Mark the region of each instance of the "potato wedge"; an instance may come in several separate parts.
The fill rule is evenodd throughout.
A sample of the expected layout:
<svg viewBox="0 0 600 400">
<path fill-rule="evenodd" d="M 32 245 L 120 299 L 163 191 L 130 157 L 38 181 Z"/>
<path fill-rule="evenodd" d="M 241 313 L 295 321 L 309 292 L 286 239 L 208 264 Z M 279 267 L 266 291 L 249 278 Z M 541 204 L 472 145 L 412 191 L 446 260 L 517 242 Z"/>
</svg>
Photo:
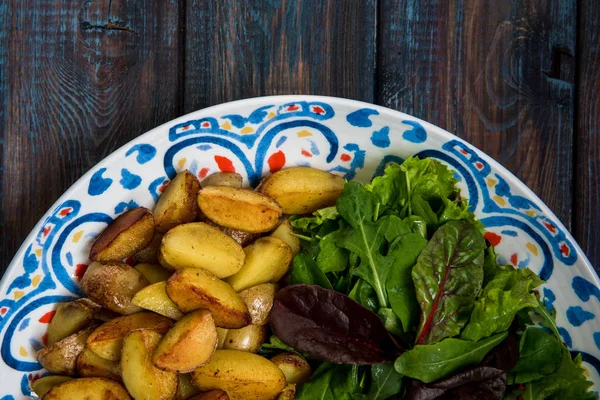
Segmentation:
<svg viewBox="0 0 600 400">
<path fill-rule="evenodd" d="M 273 399 L 286 385 L 285 377 L 280 369 L 270 361 L 256 354 L 233 350 L 217 350 L 208 363 L 192 372 L 192 381 L 196 387 L 203 391 L 218 389 L 250 399 Z"/>
<path fill-rule="evenodd" d="M 198 180 L 190 171 L 186 171 L 179 172 L 167 186 L 162 194 L 159 198 L 154 209 L 154 214 L 156 222 L 156 231 L 163 233 L 178 225 L 194 221 L 197 214 L 196 196 L 200 187 Z"/>
<path fill-rule="evenodd" d="M 265 180 L 261 188 L 262 193 L 272 198 L 280 204 L 285 214 L 308 214 L 322 208 L 334 205 L 341 193 L 345 184 L 345 179 L 328 172 L 308 167 L 293 167 L 276 172 Z"/>
<path fill-rule="evenodd" d="M 188 314 L 172 326 L 161 341 L 153 355 L 153 361 L 156 366 L 164 370 L 172 371 L 182 373 L 187 373 L 204 364 L 208 361 L 216 349 L 218 340 L 217 333 L 213 318 L 210 311 L 206 310 L 197 310 Z"/>
<path fill-rule="evenodd" d="M 118 261 L 133 255 L 147 246 L 151 241 L 154 236 L 154 218 L 151 212 L 147 208 L 139 207 L 124 213 L 118 217 L 104 229 L 96 239 L 91 248 L 89 258 L 93 261 L 105 262 Z"/>
<path fill-rule="evenodd" d="M 119 382 L 121 381 L 120 366 L 119 361 L 113 361 L 100 357 L 88 348 L 85 348 L 79 356 L 77 360 L 77 370 L 80 376 L 85 377 L 102 377 Z"/>
<path fill-rule="evenodd" d="M 249 325 L 240 329 L 230 329 L 227 334 L 226 338 L 224 342 L 223 349 L 244 351 L 252 353 L 257 353 L 268 336 L 268 329 L 266 325 Z"/>
<path fill-rule="evenodd" d="M 282 240 L 288 244 L 292 250 L 293 256 L 297 255 L 300 251 L 301 247 L 300 239 L 292 234 L 294 232 L 289 219 L 285 218 L 282 222 L 270 235 L 274 237 L 278 238 Z"/>
<path fill-rule="evenodd" d="M 161 265 L 169 269 L 193 268 L 203 268 L 222 278 L 235 274 L 241 269 L 244 259 L 244 252 L 241 246 L 230 237 L 217 228 L 201 222 L 180 225 L 170 230 L 163 238 L 159 256 Z"/>
<path fill-rule="evenodd" d="M 137 293 L 132 300 L 132 304 L 140 307 L 144 309 L 149 310 L 172 319 L 177 320 L 181 319 L 184 315 L 173 301 L 169 297 L 166 292 L 166 282 L 162 281 L 150 285 L 144 288 Z"/>
<path fill-rule="evenodd" d="M 48 327 L 47 344 L 51 345 L 67 337 L 92 324 L 95 320 L 93 310 L 88 307 L 85 302 L 78 300 L 71 302 L 58 304 L 54 315 Z"/>
<path fill-rule="evenodd" d="M 244 248 L 245 255 L 245 261 L 243 266 L 240 271 L 225 280 L 238 292 L 263 283 L 276 283 L 288 271 L 292 258 L 292 251 L 289 245 L 282 240 L 274 237 L 267 236 L 259 239 L 248 247 Z"/>
<path fill-rule="evenodd" d="M 92 262 L 88 267 L 86 272 L 80 284 L 82 290 L 96 303 L 122 315 L 126 315 L 138 312 L 142 310 L 141 308 L 132 304 L 131 300 L 137 292 L 149 284 L 149 283 L 140 272 L 124 263 L 117 262 L 113 262 L 109 264 L 102 264 L 98 262 Z"/>
<path fill-rule="evenodd" d="M 294 384 L 288 384 L 277 397 L 277 400 L 295 400 L 296 396 L 296 385 Z"/>
<path fill-rule="evenodd" d="M 190 398 L 189 400 L 230 400 L 230 398 L 226 392 L 222 390 L 213 390 L 201 393 L 198 394 Z"/>
<path fill-rule="evenodd" d="M 264 283 L 248 288 L 238 293 L 245 303 L 251 316 L 253 325 L 267 325 L 270 312 L 273 305 L 275 295 L 279 288 L 278 284 L 270 283 Z"/>
<path fill-rule="evenodd" d="M 237 173 L 221 172 L 217 172 L 206 177 L 201 183 L 201 187 L 204 188 L 211 186 L 226 186 L 236 188 L 242 188 L 243 179 L 241 175 Z"/>
<path fill-rule="evenodd" d="M 204 215 L 212 221 L 222 226 L 233 229 L 254 233 L 268 232 L 276 227 L 279 223 L 282 212 L 281 208 L 273 199 L 254 191 L 223 186 L 210 186 L 199 191 L 198 196 L 198 204 Z"/>
<path fill-rule="evenodd" d="M 36 355 L 38 362 L 47 370 L 56 374 L 73 376 L 77 371 L 77 359 L 85 348 L 87 339 L 95 328 L 95 326 L 90 326 L 67 337 L 49 346 L 38 351 Z"/>
<path fill-rule="evenodd" d="M 134 255 L 135 259 L 138 263 L 158 264 L 158 256 L 161 242 L 163 234 L 156 231 L 150 243 L 146 247 L 139 251 Z"/>
<path fill-rule="evenodd" d="M 105 322 L 113 319 L 122 315 L 117 313 L 99 305 L 90 299 L 88 298 L 80 298 L 74 301 L 80 303 L 81 303 L 87 307 L 92 310 L 93 316 L 96 320 Z"/>
<path fill-rule="evenodd" d="M 188 400 L 193 396 L 199 393 L 199 391 L 192 383 L 191 378 L 191 374 L 178 374 L 178 384 L 177 391 L 175 396 L 175 400 Z"/>
<path fill-rule="evenodd" d="M 219 279 L 212 273 L 200 268 L 185 268 L 175 272 L 167 282 L 166 291 L 168 295 L 183 313 L 203 308 L 211 311 L 216 326 L 224 328 L 240 328 L 250 324 L 251 318 L 247 308 L 244 302 L 231 286 Z"/>
<path fill-rule="evenodd" d="M 155 331 L 162 334 L 166 333 L 174 321 L 170 319 L 152 312 L 141 312 L 134 314 L 120 317 L 104 323 L 94 330 L 87 340 L 87 347 L 100 357 L 115 361 L 119 360 L 121 356 L 121 349 L 124 337 L 132 331 L 142 329 Z"/>
<path fill-rule="evenodd" d="M 130 333 L 124 338 L 123 343 L 121 362 L 121 367 L 123 382 L 125 386 L 134 399 L 163 400 L 170 400 L 176 395 L 178 380 L 177 374 L 173 372 L 163 371 L 155 367 L 151 361 L 152 355 L 162 339 L 162 335 L 154 331 L 148 330 L 138 330 Z"/>
<path fill-rule="evenodd" d="M 95 400 L 130 400 L 131 398 L 125 389 L 118 383 L 104 378 L 94 377 L 75 379 L 55 387 L 45 394 L 42 400 L 72 400 L 76 399 Z"/>
<path fill-rule="evenodd" d="M 134 266 L 135 269 L 139 271 L 149 282 L 151 285 L 158 282 L 165 281 L 169 278 L 172 273 L 173 272 L 164 268 L 158 264 L 141 263 Z"/>
<path fill-rule="evenodd" d="M 70 381 L 74 379 L 73 377 L 57 375 L 48 375 L 35 380 L 31 384 L 31 388 L 34 393 L 39 397 L 41 397 L 53 388 L 63 383 Z"/>
<path fill-rule="evenodd" d="M 221 328 L 217 327 L 217 334 L 218 338 L 217 349 L 222 349 L 226 339 L 229 329 Z"/>
<path fill-rule="evenodd" d="M 312 371 L 310 366 L 305 358 L 298 354 L 292 353 L 281 353 L 271 358 L 271 361 L 281 369 L 286 378 L 287 384 L 302 384 L 311 379 Z"/>
</svg>

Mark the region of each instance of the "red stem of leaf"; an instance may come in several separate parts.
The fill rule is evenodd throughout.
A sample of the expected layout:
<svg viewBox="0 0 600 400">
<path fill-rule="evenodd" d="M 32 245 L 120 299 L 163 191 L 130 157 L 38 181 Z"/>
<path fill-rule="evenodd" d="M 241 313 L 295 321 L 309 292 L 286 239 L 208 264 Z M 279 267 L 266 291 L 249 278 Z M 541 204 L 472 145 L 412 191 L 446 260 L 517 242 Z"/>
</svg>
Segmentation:
<svg viewBox="0 0 600 400">
<path fill-rule="evenodd" d="M 431 325 L 433 317 L 437 308 L 439 301 L 444 290 L 445 285 L 448 278 L 449 272 L 452 266 L 448 265 L 445 271 L 444 276 L 440 284 L 438 292 L 431 309 L 431 311 L 416 342 L 417 345 L 422 344 L 429 333 L 431 329 Z"/>
</svg>

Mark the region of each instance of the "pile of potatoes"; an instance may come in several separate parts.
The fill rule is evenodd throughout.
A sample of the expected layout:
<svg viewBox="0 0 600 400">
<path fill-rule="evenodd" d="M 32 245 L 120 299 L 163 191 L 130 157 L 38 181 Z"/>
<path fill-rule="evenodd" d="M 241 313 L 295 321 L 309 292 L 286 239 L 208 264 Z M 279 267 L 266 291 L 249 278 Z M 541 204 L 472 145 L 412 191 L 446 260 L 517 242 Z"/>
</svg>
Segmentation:
<svg viewBox="0 0 600 400">
<path fill-rule="evenodd" d="M 46 347 L 37 353 L 38 362 L 53 374 L 33 381 L 32 390 L 45 400 L 79 399 L 175 399 L 180 400 L 271 399 L 294 400 L 296 387 L 311 378 L 311 368 L 303 356 L 283 352 L 270 360 L 256 354 L 269 335 L 268 318 L 278 287 L 300 246 L 285 215 L 311 212 L 335 203 L 345 183 L 342 178 L 316 169 L 298 167 L 280 171 L 265 179 L 256 191 L 242 189 L 242 177 L 234 173 L 217 173 L 206 178 L 201 186 L 195 176 L 188 171 L 180 172 L 169 184 L 152 211 L 142 207 L 130 210 L 116 218 L 96 239 L 90 250 L 90 264 L 81 282 L 81 289 L 89 297 L 59 304 L 49 327 Z M 133 267 L 122 261 L 131 257 L 136 260 Z"/>
</svg>

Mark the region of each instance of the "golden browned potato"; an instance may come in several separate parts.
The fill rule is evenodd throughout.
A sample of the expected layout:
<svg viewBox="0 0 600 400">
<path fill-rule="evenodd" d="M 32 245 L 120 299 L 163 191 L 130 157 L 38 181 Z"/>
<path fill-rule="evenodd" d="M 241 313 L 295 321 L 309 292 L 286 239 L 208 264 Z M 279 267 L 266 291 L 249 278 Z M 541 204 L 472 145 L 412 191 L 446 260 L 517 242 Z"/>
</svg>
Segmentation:
<svg viewBox="0 0 600 400">
<path fill-rule="evenodd" d="M 132 331 L 143 329 L 155 331 L 162 334 L 166 333 L 172 324 L 172 320 L 163 316 L 150 312 L 141 312 L 134 314 L 120 317 L 104 323 L 94 330 L 87 340 L 87 347 L 100 357 L 115 361 L 119 360 L 121 356 L 121 349 L 124 337 Z"/>
<path fill-rule="evenodd" d="M 263 343 L 268 338 L 268 329 L 266 325 L 249 325 L 240 329 L 230 329 L 227 334 L 223 347 L 225 349 L 244 351 L 255 353 L 259 351 Z"/>
<path fill-rule="evenodd" d="M 138 312 L 142 310 L 141 308 L 132 304 L 131 301 L 134 295 L 140 290 L 149 284 L 149 283 L 140 272 L 124 263 L 117 262 L 113 262 L 109 264 L 102 264 L 98 262 L 92 262 L 88 267 L 86 272 L 80 284 L 82 290 L 96 303 L 122 315 L 126 315 Z"/>
<path fill-rule="evenodd" d="M 167 282 L 166 291 L 169 296 L 181 311 L 185 313 L 202 308 L 211 310 L 216 326 L 224 328 L 240 328 L 250 324 L 251 319 L 246 306 L 241 298 L 230 285 L 219 279 L 213 274 L 201 268 L 185 268 L 175 272 Z"/>
<path fill-rule="evenodd" d="M 149 282 L 151 284 L 167 280 L 173 272 L 164 268 L 158 264 L 141 263 L 134 266 L 135 269 L 139 271 Z"/>
<path fill-rule="evenodd" d="M 192 372 L 192 381 L 197 388 L 203 391 L 218 389 L 224 390 L 230 395 L 234 394 L 251 399 L 273 399 L 286 385 L 285 377 L 280 369 L 270 361 L 265 358 L 252 353 L 233 350 L 217 350 L 208 363 Z"/>
<path fill-rule="evenodd" d="M 294 256 L 299 253 L 301 248 L 300 239 L 297 237 L 292 235 L 294 231 L 288 218 L 286 218 L 271 234 L 271 236 L 278 238 L 282 240 L 288 244 L 292 250 Z"/>
<path fill-rule="evenodd" d="M 120 382 L 121 381 L 120 366 L 119 362 L 110 360 L 100 357 L 88 348 L 85 348 L 79 356 L 77 360 L 77 370 L 80 376 L 85 377 L 102 377 Z"/>
<path fill-rule="evenodd" d="M 233 229 L 254 233 L 268 232 L 276 227 L 279 223 L 282 212 L 281 208 L 273 199 L 254 191 L 223 186 L 212 186 L 200 190 L 198 194 L 198 204 L 204 215 L 212 221 L 222 226 Z"/>
<path fill-rule="evenodd" d="M 57 305 L 56 312 L 49 325 L 48 329 L 47 344 L 51 345 L 92 324 L 95 320 L 93 311 L 81 298 L 75 301 L 67 303 L 60 303 Z"/>
<path fill-rule="evenodd" d="M 162 338 L 162 335 L 154 331 L 148 330 L 138 330 L 130 333 L 124 338 L 123 343 L 121 362 L 121 367 L 123 382 L 125 386 L 134 399 L 163 400 L 169 400 L 174 398 L 177 390 L 178 378 L 176 373 L 167 371 L 160 370 L 154 366 L 151 360 L 153 354 Z"/>
<path fill-rule="evenodd" d="M 182 224 L 194 221 L 197 213 L 196 197 L 200 187 L 197 179 L 192 173 L 186 170 L 177 174 L 173 180 L 169 183 L 160 197 L 154 209 L 154 213 L 156 222 L 156 228 L 158 232 L 166 232 L 176 226 Z"/>
<path fill-rule="evenodd" d="M 213 390 L 201 393 L 198 394 L 190 398 L 189 400 L 230 400 L 230 398 L 226 392 L 222 390 Z"/>
<path fill-rule="evenodd" d="M 308 167 L 293 167 L 276 172 L 265 180 L 261 188 L 262 193 L 276 200 L 281 206 L 285 214 L 308 214 L 322 208 L 335 205 L 336 202 L 342 191 L 346 181 L 340 177 L 324 171 Z"/>
<path fill-rule="evenodd" d="M 286 378 L 287 383 L 292 384 L 302 384 L 308 381 L 312 375 L 312 371 L 310 366 L 305 358 L 298 354 L 290 353 L 281 353 L 271 358 L 271 361 L 281 369 Z"/>
<path fill-rule="evenodd" d="M 68 376 L 54 375 L 48 375 L 35 380 L 31 384 L 31 389 L 38 397 L 42 397 L 46 393 L 54 387 L 66 382 L 73 380 L 74 378 Z"/>
<path fill-rule="evenodd" d="M 191 378 L 191 374 L 178 374 L 178 383 L 177 392 L 175 398 L 177 400 L 186 400 L 190 399 L 194 395 L 199 393 L 199 391 L 192 383 Z"/>
<path fill-rule="evenodd" d="M 245 261 L 243 266 L 238 273 L 227 278 L 226 282 L 230 284 L 236 292 L 264 283 L 276 283 L 287 272 L 292 259 L 292 251 L 289 245 L 280 239 L 268 236 L 259 239 L 248 247 L 244 248 L 245 255 Z"/>
<path fill-rule="evenodd" d="M 125 389 L 118 383 L 104 378 L 94 377 L 75 379 L 55 387 L 45 394 L 42 400 L 73 400 L 77 399 L 94 400 L 130 400 L 131 398 Z"/>
<path fill-rule="evenodd" d="M 36 355 L 39 363 L 46 369 L 51 372 L 62 375 L 68 375 L 72 376 L 76 374 L 77 358 L 85 348 L 87 339 L 95 328 L 94 326 L 90 326 L 63 339 L 49 346 L 38 351 Z"/>
<path fill-rule="evenodd" d="M 149 210 L 143 207 L 139 207 L 128 211 L 118 217 L 101 232 L 96 239 L 91 248 L 89 258 L 93 261 L 105 262 L 118 261 L 133 255 L 147 246 L 151 241 L 154 235 L 154 218 Z"/>
<path fill-rule="evenodd" d="M 153 311 L 159 314 L 175 320 L 179 320 L 183 317 L 183 313 L 179 309 L 175 303 L 170 299 L 166 292 L 166 282 L 162 281 L 150 285 L 144 288 L 136 294 L 132 300 L 133 304 L 147 310 Z"/>
<path fill-rule="evenodd" d="M 207 362 L 214 352 L 217 346 L 217 333 L 213 318 L 210 311 L 206 310 L 197 310 L 188 314 L 172 326 L 161 341 L 153 355 L 153 362 L 160 369 L 183 373 L 187 373 Z"/>
<path fill-rule="evenodd" d="M 121 315 L 99 305 L 88 298 L 79 298 L 75 302 L 81 303 L 92 310 L 93 316 L 96 320 L 103 321 L 105 322 L 115 318 L 121 316 Z"/>
<path fill-rule="evenodd" d="M 161 265 L 170 269 L 193 268 L 203 268 L 222 278 L 232 275 L 240 270 L 244 261 L 244 252 L 242 248 L 237 242 L 217 228 L 201 222 L 180 225 L 170 230 L 163 238 L 159 256 Z"/>
<path fill-rule="evenodd" d="M 296 396 L 296 385 L 294 384 L 288 384 L 279 395 L 278 394 L 277 400 L 295 400 Z"/>
<path fill-rule="evenodd" d="M 155 232 L 154 236 L 148 245 L 144 248 L 136 253 L 134 257 L 137 262 L 141 263 L 158 264 L 158 256 L 163 233 Z"/>
<path fill-rule="evenodd" d="M 271 283 L 264 283 L 248 288 L 238 293 L 245 303 L 251 316 L 253 325 L 263 325 L 267 324 L 271 309 L 273 305 L 275 295 L 279 288 L 277 284 Z"/>
<path fill-rule="evenodd" d="M 221 328 L 217 327 L 217 334 L 218 338 L 217 349 L 222 349 L 225 342 L 226 337 L 229 330 L 230 329 Z"/>
<path fill-rule="evenodd" d="M 217 224 L 205 218 L 204 222 L 208 224 L 216 227 L 230 237 L 236 241 L 240 246 L 244 247 L 252 243 L 262 235 L 259 233 L 252 233 L 233 229 L 224 227 Z"/>
<path fill-rule="evenodd" d="M 204 188 L 211 186 L 226 186 L 236 188 L 241 188 L 242 186 L 243 179 L 241 175 L 237 173 L 221 172 L 217 172 L 205 178 L 201 183 L 201 187 Z"/>
</svg>

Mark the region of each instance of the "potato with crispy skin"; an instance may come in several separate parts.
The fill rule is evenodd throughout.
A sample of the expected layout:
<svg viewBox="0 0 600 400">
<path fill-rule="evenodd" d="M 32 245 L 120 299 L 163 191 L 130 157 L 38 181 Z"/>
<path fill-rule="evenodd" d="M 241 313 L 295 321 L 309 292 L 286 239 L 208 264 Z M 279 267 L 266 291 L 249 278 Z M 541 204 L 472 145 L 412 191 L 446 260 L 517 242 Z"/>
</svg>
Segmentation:
<svg viewBox="0 0 600 400">
<path fill-rule="evenodd" d="M 187 400 L 230 400 L 230 398 L 226 392 L 222 390 L 213 390 L 197 394 L 189 399 Z"/>
<path fill-rule="evenodd" d="M 231 286 L 219 279 L 213 274 L 201 268 L 185 268 L 175 272 L 167 282 L 166 291 L 168 295 L 183 313 L 203 308 L 211 311 L 216 326 L 224 328 L 240 328 L 250 324 L 251 319 L 246 306 L 244 302 Z"/>
<path fill-rule="evenodd" d="M 223 349 L 236 350 L 257 353 L 268 336 L 268 329 L 266 325 L 249 325 L 240 329 L 230 329 L 228 332 L 223 345 Z"/>
<path fill-rule="evenodd" d="M 281 353 L 271 358 L 271 361 L 280 368 L 286 377 L 286 381 L 290 384 L 302 384 L 308 381 L 312 375 L 312 371 L 310 366 L 305 358 L 298 354 L 292 353 Z"/>
<path fill-rule="evenodd" d="M 149 283 L 140 272 L 124 263 L 114 262 L 107 264 L 103 264 L 94 262 L 89 265 L 83 278 L 80 284 L 82 290 L 96 303 L 122 315 L 126 315 L 138 312 L 142 310 L 141 308 L 132 304 L 131 300 L 137 292 L 148 285 Z"/>
<path fill-rule="evenodd" d="M 295 400 L 296 398 L 296 385 L 294 384 L 288 384 L 277 397 L 276 400 Z"/>
<path fill-rule="evenodd" d="M 235 274 L 241 269 L 244 259 L 244 252 L 241 246 L 233 239 L 215 227 L 205 223 L 199 222 L 180 225 L 170 230 L 163 238 L 160 251 L 160 262 L 164 267 L 172 269 L 191 268 L 203 268 L 222 278 Z"/>
<path fill-rule="evenodd" d="M 218 338 L 217 349 L 222 349 L 224 345 L 229 329 L 217 327 L 217 334 Z"/>
<path fill-rule="evenodd" d="M 237 173 L 225 172 L 217 172 L 206 177 L 201 183 L 201 187 L 204 188 L 211 186 L 226 186 L 236 188 L 242 188 L 243 179 L 241 175 Z"/>
<path fill-rule="evenodd" d="M 165 269 L 161 265 L 157 264 L 143 263 L 138 263 L 134 268 L 140 272 L 149 282 L 151 285 L 158 282 L 165 281 L 169 278 L 172 273 L 172 271 Z"/>
<path fill-rule="evenodd" d="M 132 304 L 175 320 L 179 320 L 183 317 L 183 313 L 179 309 L 175 303 L 169 298 L 166 292 L 166 282 L 162 281 L 150 285 L 144 288 L 137 293 L 132 300 Z"/>
<path fill-rule="evenodd" d="M 245 303 L 248 309 L 254 325 L 263 325 L 267 324 L 271 309 L 272 309 L 275 295 L 279 288 L 278 284 L 270 283 L 264 283 L 248 288 L 238 293 Z"/>
<path fill-rule="evenodd" d="M 94 377 L 75 379 L 57 386 L 53 388 L 43 396 L 42 400 L 72 400 L 76 399 L 95 400 L 130 400 L 131 398 L 125 389 L 118 383 L 104 378 Z"/>
<path fill-rule="evenodd" d="M 77 370 L 80 376 L 85 377 L 102 377 L 119 382 L 121 381 L 120 366 L 119 362 L 110 360 L 100 357 L 88 348 L 85 348 L 79 356 L 77 360 Z"/>
<path fill-rule="evenodd" d="M 270 235 L 280 239 L 287 243 L 290 247 L 294 256 L 298 254 L 301 248 L 300 239 L 293 235 L 294 232 L 289 219 L 285 218 L 282 222 Z"/>
<path fill-rule="evenodd" d="M 48 375 L 37 379 L 31 383 L 31 389 L 38 397 L 42 397 L 49 391 L 53 388 L 62 384 L 70 381 L 74 379 L 73 377 L 58 375 Z"/>
<path fill-rule="evenodd" d="M 54 315 L 48 327 L 47 344 L 51 345 L 89 326 L 95 321 L 94 312 L 86 303 L 82 298 L 72 302 L 58 304 Z"/>
<path fill-rule="evenodd" d="M 285 214 L 308 214 L 322 208 L 335 205 L 344 187 L 345 183 L 344 179 L 328 172 L 308 167 L 293 167 L 286 169 L 280 170 L 269 177 L 262 183 L 261 188 L 262 193 L 272 198 L 280 204 Z"/>
<path fill-rule="evenodd" d="M 210 186 L 199 191 L 198 196 L 198 205 L 205 216 L 212 221 L 222 226 L 233 229 L 254 233 L 268 232 L 276 227 L 279 223 L 282 213 L 282 209 L 273 199 L 254 191 L 223 186 Z"/>
<path fill-rule="evenodd" d="M 162 370 L 154 366 L 151 360 L 153 354 L 162 338 L 162 335 L 154 331 L 148 330 L 138 330 L 130 333 L 124 338 L 123 343 L 121 362 L 121 367 L 123 382 L 125 386 L 134 399 L 165 400 L 169 400 L 174 398 L 177 390 L 178 378 L 176 373 Z"/>
<path fill-rule="evenodd" d="M 118 261 L 133 255 L 147 246 L 151 241 L 154 236 L 154 218 L 151 212 L 147 208 L 140 207 L 128 211 L 118 217 L 99 234 L 92 246 L 90 250 L 89 258 L 93 261 L 105 262 Z"/>
<path fill-rule="evenodd" d="M 94 326 L 90 326 L 63 339 L 49 346 L 38 351 L 36 355 L 38 361 L 43 367 L 49 371 L 57 374 L 74 376 L 76 372 L 77 359 L 85 348 L 87 339 L 95 328 Z"/>
<path fill-rule="evenodd" d="M 169 183 L 162 194 L 159 198 L 154 209 L 154 214 L 156 222 L 156 231 L 163 233 L 178 225 L 194 221 L 197 214 L 196 196 L 200 187 L 198 180 L 191 172 L 186 170 L 177 174 L 173 180 Z"/>
<path fill-rule="evenodd" d="M 207 362 L 214 352 L 217 346 L 217 333 L 214 321 L 210 311 L 206 310 L 197 310 L 188 314 L 172 326 L 161 341 L 153 355 L 153 361 L 156 366 L 164 370 L 172 371 L 182 373 L 187 373 Z"/>
<path fill-rule="evenodd" d="M 139 263 L 158 264 L 158 256 L 163 233 L 155 232 L 153 237 L 149 244 L 145 247 L 137 252 L 134 256 L 136 261 Z"/>
<path fill-rule="evenodd" d="M 120 317 L 107 322 L 95 329 L 87 339 L 87 347 L 100 357 L 115 361 L 120 359 L 121 355 L 121 349 L 124 337 L 132 331 L 143 329 L 155 331 L 162 334 L 167 332 L 170 327 L 174 322 L 170 319 L 152 312 L 141 312 L 134 314 Z"/>
</svg>

